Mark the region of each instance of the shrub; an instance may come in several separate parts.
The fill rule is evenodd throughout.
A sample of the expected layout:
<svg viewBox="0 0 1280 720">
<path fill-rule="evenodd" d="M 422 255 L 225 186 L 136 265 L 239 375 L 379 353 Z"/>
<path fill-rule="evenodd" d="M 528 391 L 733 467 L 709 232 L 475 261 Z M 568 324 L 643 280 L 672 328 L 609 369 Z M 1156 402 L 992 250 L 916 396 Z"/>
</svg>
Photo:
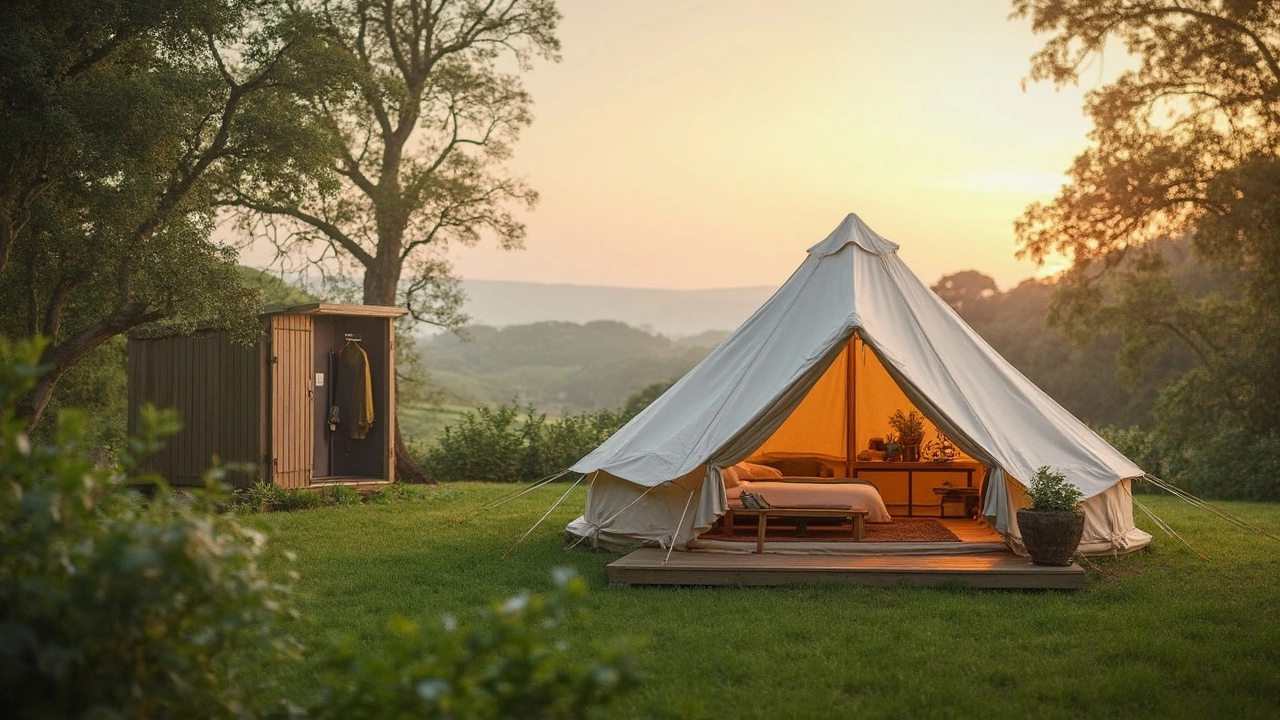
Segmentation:
<svg viewBox="0 0 1280 720">
<path fill-rule="evenodd" d="M 0 508 L 0 707 L 15 717 L 232 717 L 247 711 L 246 698 L 265 676 L 244 677 L 224 661 L 230 649 L 258 645 L 266 663 L 288 651 L 288 642 L 275 633 L 275 622 L 288 593 L 265 576 L 258 565 L 265 538 L 212 511 L 212 493 L 200 492 L 179 500 L 159 478 L 134 475 L 137 458 L 157 448 L 157 437 L 178 427 L 172 414 L 143 412 L 144 438 L 130 440 L 121 454 L 122 466 L 98 469 L 85 459 L 85 425 L 80 413 L 61 411 L 50 439 L 32 442 L 15 414 L 16 401 L 35 379 L 42 343 L 10 344 L 0 337 Z M 139 482 L 152 488 L 148 499 L 131 486 Z"/>
<path fill-rule="evenodd" d="M 142 415 L 143 438 L 128 440 L 118 467 L 95 469 L 85 456 L 83 417 L 71 411 L 60 412 L 50 442 L 31 441 L 13 409 L 37 376 L 42 343 L 11 345 L 0 336 L 0 530 L 0 705 L 6 718 L 251 718 L 269 715 L 251 699 L 267 698 L 270 673 L 258 669 L 299 660 L 296 649 L 276 622 L 291 603 L 287 589 L 268 580 L 258 565 L 266 539 L 214 510 L 221 470 L 210 472 L 207 488 L 178 498 L 160 478 L 134 475 L 137 459 L 159 447 L 158 437 L 178 429 L 174 415 L 147 410 Z M 555 635 L 567 617 L 567 604 L 585 592 L 583 582 L 561 573 L 558 593 L 548 599 L 523 594 L 484 611 L 466 627 L 448 619 L 428 630 L 403 620 L 393 622 L 390 643 L 363 656 L 349 643 L 326 657 L 333 672 L 320 699 L 306 707 L 284 701 L 269 716 L 294 718 L 485 717 L 578 718 L 631 688 L 637 678 L 622 647 L 595 653 L 574 652 Z M 260 506 L 309 502 L 319 494 L 257 486 L 241 494 Z M 329 493 L 340 502 L 360 501 L 356 491 L 337 485 Z M 257 658 L 255 666 L 226 662 L 232 648 Z M 149 498 L 134 489 L 140 482 L 152 489 Z"/>
<path fill-rule="evenodd" d="M 1028 495 L 1032 503 L 1031 509 L 1038 511 L 1078 511 L 1084 494 L 1076 487 L 1070 484 L 1063 473 L 1054 471 L 1046 466 L 1041 466 L 1031 478 Z"/>
<path fill-rule="evenodd" d="M 234 498 L 234 506 L 239 509 L 257 512 L 266 512 L 283 508 L 286 501 L 286 493 L 285 489 L 277 485 L 259 480 L 248 488 L 237 492 Z"/>
<path fill-rule="evenodd" d="M 325 505 L 325 500 L 319 493 L 306 489 L 290 489 L 284 491 L 282 501 L 278 504 L 276 509 L 286 511 L 303 510 L 321 507 Z"/>
<path fill-rule="evenodd" d="M 362 497 L 358 491 L 351 487 L 343 485 L 332 485 L 324 488 L 320 491 L 323 502 L 339 505 L 360 505 L 362 502 Z"/>
<path fill-rule="evenodd" d="M 389 624 L 389 639 L 377 654 L 360 654 L 349 639 L 330 656 L 322 696 L 308 713 L 313 717 L 359 720 L 394 717 L 433 718 L 583 718 L 630 690 L 639 680 L 625 647 L 619 646 L 579 654 L 557 639 L 557 631 L 569 618 L 569 605 L 585 592 L 585 584 L 567 571 L 556 571 L 557 592 L 549 597 L 521 594 L 482 610 L 473 622 L 463 623 L 449 616 L 427 626 L 398 617 Z"/>
<path fill-rule="evenodd" d="M 530 405 L 522 409 L 513 402 L 493 408 L 480 406 L 473 412 L 466 412 L 456 426 L 448 426 L 435 444 L 427 449 L 422 460 L 425 469 L 438 481 L 481 480 L 508 482 L 535 480 L 563 470 L 589 452 L 615 432 L 627 420 L 623 414 L 612 410 L 588 411 L 576 414 L 567 414 L 556 420 L 549 420 Z"/>
<path fill-rule="evenodd" d="M 1098 434 L 1113 447 L 1131 460 L 1146 472 L 1163 478 L 1165 471 L 1163 458 L 1165 453 L 1156 434 L 1136 426 L 1124 428 L 1109 425 L 1098 430 Z M 1155 492 L 1154 487 L 1144 482 L 1134 482 L 1131 489 L 1135 492 Z"/>
</svg>

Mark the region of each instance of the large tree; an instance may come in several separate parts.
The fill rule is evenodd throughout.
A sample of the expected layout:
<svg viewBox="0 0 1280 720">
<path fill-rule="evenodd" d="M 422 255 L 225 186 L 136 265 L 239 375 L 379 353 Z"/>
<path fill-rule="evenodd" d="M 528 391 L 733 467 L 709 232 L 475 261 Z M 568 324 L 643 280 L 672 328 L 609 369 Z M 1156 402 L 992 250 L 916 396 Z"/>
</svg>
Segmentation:
<svg viewBox="0 0 1280 720">
<path fill-rule="evenodd" d="M 252 333 L 257 298 L 240 283 L 232 253 L 210 241 L 219 190 L 249 175 L 269 175 L 284 166 L 305 169 L 312 132 L 293 110 L 324 46 L 302 16 L 272 3 L 247 0 L 11 0 L 0 9 L 0 281 L 0 334 L 49 337 L 41 362 L 50 367 L 21 402 L 20 413 L 34 427 L 62 376 L 107 340 L 145 323 L 168 321 L 190 328 L 200 321 Z"/>
<path fill-rule="evenodd" d="M 512 208 L 530 208 L 538 196 L 525 182 L 506 173 L 503 166 L 520 131 L 531 122 L 530 100 L 519 75 L 537 57 L 556 59 L 559 48 L 556 30 L 560 17 L 553 0 L 329 0 L 314 3 L 331 40 L 343 49 L 353 80 L 343 98 L 318 98 L 309 105 L 311 121 L 329 133 L 331 155 L 328 167 L 303 187 L 291 182 L 242 186 L 234 199 L 252 236 L 272 239 L 283 257 L 300 257 L 326 272 L 362 277 L 364 304 L 406 305 L 413 319 L 454 328 L 462 323 L 461 296 L 445 251 L 451 244 L 473 245 L 488 233 L 504 248 L 519 248 L 526 230 Z M 403 477 L 416 477 L 415 468 L 402 462 Z M 409 459 L 397 432 L 401 461 Z"/>
<path fill-rule="evenodd" d="M 1013 0 L 1014 16 L 1030 19 L 1033 29 L 1050 37 L 1031 62 L 1032 79 L 1074 83 L 1108 52 L 1128 52 L 1127 70 L 1087 95 L 1086 110 L 1093 122 L 1089 147 L 1072 163 L 1068 183 L 1052 202 L 1032 205 L 1016 226 L 1024 255 L 1040 261 L 1057 252 L 1071 261 L 1054 302 L 1054 317 L 1080 337 L 1116 329 L 1124 335 L 1126 357 L 1135 364 L 1171 339 L 1191 349 L 1200 365 L 1169 390 L 1156 413 L 1184 452 L 1225 428 L 1234 428 L 1242 438 L 1280 440 L 1274 430 L 1280 423 L 1280 320 L 1275 309 L 1280 298 L 1280 37 L 1280 3 L 1251 0 Z M 1187 236 L 1197 256 L 1234 280 L 1228 291 L 1181 293 L 1169 279 L 1165 258 L 1153 250 L 1152 240 Z M 1221 445 L 1219 453 L 1251 453 L 1235 441 Z"/>
</svg>

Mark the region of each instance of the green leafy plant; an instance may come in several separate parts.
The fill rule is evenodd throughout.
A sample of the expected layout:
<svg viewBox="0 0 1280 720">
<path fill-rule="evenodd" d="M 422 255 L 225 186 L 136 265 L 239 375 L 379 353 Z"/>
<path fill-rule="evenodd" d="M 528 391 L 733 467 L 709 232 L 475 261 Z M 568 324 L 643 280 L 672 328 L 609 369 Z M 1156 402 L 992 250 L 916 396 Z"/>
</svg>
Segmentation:
<svg viewBox="0 0 1280 720">
<path fill-rule="evenodd" d="M 358 491 L 351 487 L 343 485 L 333 485 L 323 489 L 321 492 L 324 501 L 331 504 L 351 506 L 362 504 L 362 496 Z"/>
<path fill-rule="evenodd" d="M 552 420 L 529 405 L 523 407 L 511 402 L 493 408 L 482 406 L 464 414 L 459 423 L 445 428 L 443 435 L 424 453 L 423 464 L 428 473 L 437 481 L 478 480 L 513 482 L 535 480 L 563 470 L 596 447 L 626 422 L 626 415 L 612 410 L 602 410 L 571 414 Z"/>
<path fill-rule="evenodd" d="M 919 445 L 924 438 L 924 418 L 919 412 L 913 409 L 907 413 L 897 409 L 887 422 L 896 431 L 899 443 L 903 445 Z"/>
<path fill-rule="evenodd" d="M 399 717 L 428 718 L 589 718 L 636 685 L 639 678 L 624 644 L 584 654 L 572 652 L 556 632 L 573 617 L 568 608 L 585 593 L 585 583 L 568 570 L 556 570 L 557 592 L 548 596 L 523 593 L 487 607 L 468 623 L 446 615 L 438 623 L 426 625 L 398 617 L 389 623 L 389 638 L 378 653 L 359 653 L 349 638 L 331 654 L 321 697 L 308 713 L 309 717 L 360 720 Z"/>
<path fill-rule="evenodd" d="M 1051 470 L 1048 466 L 1041 466 L 1032 477 L 1027 493 L 1032 503 L 1031 511 L 1081 512 L 1080 505 L 1083 499 L 1083 493 L 1068 481 L 1063 473 Z"/>
<path fill-rule="evenodd" d="M 14 408 L 40 374 L 41 341 L 12 344 L 0 336 L 0 559 L 0 704 L 15 717 L 234 717 L 246 714 L 250 696 L 271 680 L 269 674 L 240 672 L 225 661 L 234 649 L 256 648 L 264 663 L 291 662 L 291 642 L 277 630 L 277 621 L 290 605 L 287 589 L 270 581 L 261 568 L 265 537 L 214 511 L 220 472 L 210 473 L 208 488 L 177 496 L 160 478 L 135 473 L 138 460 L 159 448 L 160 440 L 179 426 L 173 414 L 147 410 L 141 414 L 142 437 L 130 439 L 119 455 L 121 465 L 97 468 L 87 459 L 84 416 L 68 409 L 59 413 L 50 440 L 31 440 Z"/>
</svg>

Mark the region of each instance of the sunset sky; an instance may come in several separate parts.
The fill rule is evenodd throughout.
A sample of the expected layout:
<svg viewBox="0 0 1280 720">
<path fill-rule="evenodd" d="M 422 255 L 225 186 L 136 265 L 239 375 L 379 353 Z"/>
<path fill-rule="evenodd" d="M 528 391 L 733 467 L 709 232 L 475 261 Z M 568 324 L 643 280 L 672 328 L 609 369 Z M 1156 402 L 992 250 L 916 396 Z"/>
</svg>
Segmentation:
<svg viewBox="0 0 1280 720">
<path fill-rule="evenodd" d="M 457 270 L 464 278 L 687 289 L 780 284 L 802 260 L 805 248 L 823 238 L 849 212 L 855 212 L 880 233 L 902 245 L 901 256 L 927 283 L 961 269 L 980 268 L 1005 288 L 1037 271 L 1031 263 L 1014 259 L 1013 221 L 1031 201 L 1053 197 L 1071 160 L 1085 147 L 1088 124 L 1081 111 L 1084 89 L 1022 84 L 1030 56 L 1042 43 L 1025 21 L 1008 20 L 1008 0 L 642 0 L 561 0 L 563 59 L 558 65 L 540 61 L 526 79 L 536 118 L 519 143 L 511 169 L 542 193 L 538 209 L 524 215 L 529 230 L 525 251 L 505 252 L 488 245 L 452 251 Z"/>
</svg>

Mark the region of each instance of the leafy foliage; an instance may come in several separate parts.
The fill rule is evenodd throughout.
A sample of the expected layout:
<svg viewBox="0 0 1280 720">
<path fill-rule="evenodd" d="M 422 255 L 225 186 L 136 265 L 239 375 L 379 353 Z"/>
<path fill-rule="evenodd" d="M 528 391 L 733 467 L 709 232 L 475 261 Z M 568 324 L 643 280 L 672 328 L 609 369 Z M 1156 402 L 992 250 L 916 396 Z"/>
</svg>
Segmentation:
<svg viewBox="0 0 1280 720">
<path fill-rule="evenodd" d="M 1031 78 L 1063 83 L 1076 81 L 1083 66 L 1116 39 L 1138 60 L 1138 65 L 1088 96 L 1086 110 L 1093 121 L 1092 145 L 1077 158 L 1069 172 L 1070 181 L 1052 203 L 1031 205 L 1017 227 L 1022 254 L 1040 262 L 1054 253 L 1072 260 L 1055 297 L 1054 317 L 1078 337 L 1116 332 L 1122 339 L 1120 354 L 1125 366 L 1138 367 L 1173 339 L 1191 353 L 1195 365 L 1165 395 L 1155 413 L 1161 441 L 1175 456 L 1195 457 L 1195 462 L 1170 464 L 1168 471 L 1182 484 L 1225 489 L 1210 473 L 1243 478 L 1252 496 L 1276 496 L 1280 482 L 1268 469 L 1280 460 L 1266 455 L 1280 421 L 1280 318 L 1274 309 L 1280 297 L 1280 205 L 1276 202 L 1280 160 L 1280 6 L 1272 2 L 1222 2 L 1218 0 L 1159 0 L 1137 4 L 1121 0 L 1014 0 L 1014 15 L 1031 19 L 1033 29 L 1050 37 L 1032 61 Z M 1184 237 L 1197 256 L 1219 274 L 1220 288 L 1191 294 L 1175 285 L 1157 241 Z"/>
<path fill-rule="evenodd" d="M 906 413 L 898 409 L 890 416 L 888 423 L 896 432 L 898 441 L 902 444 L 909 445 L 918 445 L 924 438 L 924 417 L 917 411 L 913 409 Z"/>
<path fill-rule="evenodd" d="M 394 717 L 435 718 L 586 718 L 638 684 L 638 674 L 624 645 L 594 651 L 585 662 L 576 659 L 570 648 L 557 639 L 572 616 L 568 608 L 585 593 L 586 584 L 567 570 L 556 572 L 557 591 L 548 597 L 523 593 L 481 610 L 472 622 L 460 622 L 450 615 L 431 626 L 396 617 L 389 625 L 387 642 L 378 654 L 361 654 L 350 640 L 333 654 L 324 678 L 324 692 L 309 714 L 313 717 L 357 720 Z"/>
<path fill-rule="evenodd" d="M 325 269 L 337 264 L 346 276 L 363 276 L 363 303 L 406 306 L 414 318 L 455 328 L 463 323 L 460 290 L 444 251 L 451 244 L 475 245 L 483 233 L 492 233 L 504 248 L 520 247 L 525 231 L 508 206 L 532 206 L 538 195 L 522 181 L 501 171 L 521 130 L 531 122 L 530 99 L 516 71 L 528 71 L 534 58 L 558 59 L 559 42 L 555 35 L 560 17 L 553 0 L 504 0 L 484 5 L 463 0 L 394 0 L 378 3 L 344 1 L 300 3 L 317 14 L 335 55 L 335 78 L 345 92 L 306 105 L 308 121 L 320 130 L 330 161 L 304 174 L 239 188 L 234 202 L 245 211 L 243 226 L 252 235 L 273 241 L 284 256 Z"/>
<path fill-rule="evenodd" d="M 513 482 L 540 479 L 565 469 L 597 446 L 623 425 L 628 418 L 615 411 L 604 410 L 567 414 L 554 421 L 548 421 L 546 414 L 536 412 L 530 404 L 522 408 L 514 402 L 491 408 L 483 405 L 465 414 L 456 426 L 446 427 L 444 433 L 424 454 L 423 465 L 437 481 L 478 480 Z"/>
<path fill-rule="evenodd" d="M 304 19 L 278 2 L 251 3 L 238 0 L 121 0 L 117 2 L 16 0 L 0 5 L 0 117 L 0 297 L 7 310 L 0 317 L 0 331 L 13 337 L 49 336 L 43 360 L 53 367 L 34 384 L 18 410 L 33 425 L 45 410 L 58 381 L 104 342 L 145 323 L 164 322 L 186 331 L 205 321 L 247 337 L 253 332 L 257 298 L 238 281 L 233 251 L 212 242 L 220 188 L 288 167 L 291 174 L 304 170 L 315 157 L 307 152 L 320 134 L 297 116 L 296 93 L 310 86 L 312 68 L 323 67 L 324 44 Z"/>
<path fill-rule="evenodd" d="M 1068 482 L 1065 474 L 1044 466 L 1039 468 L 1030 480 L 1027 492 L 1032 504 L 1031 509 L 1037 511 L 1057 512 L 1068 511 L 1079 511 L 1084 494 L 1076 487 Z"/>
<path fill-rule="evenodd" d="M 146 412 L 142 423 L 151 433 L 128 444 L 120 466 L 96 470 L 84 457 L 83 422 L 75 411 L 61 413 L 53 442 L 31 442 L 13 408 L 39 376 L 40 342 L 12 344 L 0 335 L 0 522 L 0 702 L 16 718 L 252 717 L 381 718 L 398 716 L 581 718 L 632 688 L 638 679 L 624 646 L 575 654 L 559 639 L 570 605 L 586 591 L 583 581 L 559 574 L 559 591 L 552 598 L 523 594 L 481 612 L 475 621 L 461 624 L 447 617 L 438 628 L 426 629 L 406 620 L 394 620 L 389 643 L 370 654 L 355 653 L 351 644 L 322 653 L 334 671 L 315 702 L 280 704 L 267 687 L 273 675 L 260 670 L 299 662 L 299 647 L 281 632 L 279 621 L 294 604 L 288 588 L 272 582 L 260 567 L 266 538 L 215 511 L 217 471 L 205 491 L 178 498 L 160 478 L 130 475 L 133 462 L 159 447 L 159 438 L 178 429 L 172 414 Z M 319 494 L 280 493 L 261 483 L 246 493 L 262 508 L 288 498 L 322 498 Z M 329 494 L 336 503 L 360 502 L 359 493 L 337 486 Z M 253 667 L 225 661 L 232 650 L 255 659 Z M 145 482 L 153 491 L 145 498 L 136 484 Z"/>
<path fill-rule="evenodd" d="M 72 411 L 61 413 L 51 441 L 31 441 L 13 408 L 39 375 L 40 343 L 10 344 L 0 337 L 0 477 L 5 478 L 0 497 L 0 703 L 19 717 L 234 717 L 246 711 L 248 694 L 265 680 L 259 672 L 250 676 L 223 662 L 230 649 L 257 646 L 265 661 L 289 659 L 289 641 L 274 629 L 289 596 L 285 588 L 272 582 L 259 567 L 265 538 L 212 511 L 210 501 L 202 492 L 180 500 L 159 478 L 131 476 L 131 463 L 156 447 L 158 438 L 177 429 L 172 415 L 146 412 L 143 424 L 151 433 L 128 444 L 121 467 L 95 468 L 84 457 L 84 419 Z M 146 499 L 132 487 L 141 481 L 150 484 L 153 493 Z"/>
</svg>

